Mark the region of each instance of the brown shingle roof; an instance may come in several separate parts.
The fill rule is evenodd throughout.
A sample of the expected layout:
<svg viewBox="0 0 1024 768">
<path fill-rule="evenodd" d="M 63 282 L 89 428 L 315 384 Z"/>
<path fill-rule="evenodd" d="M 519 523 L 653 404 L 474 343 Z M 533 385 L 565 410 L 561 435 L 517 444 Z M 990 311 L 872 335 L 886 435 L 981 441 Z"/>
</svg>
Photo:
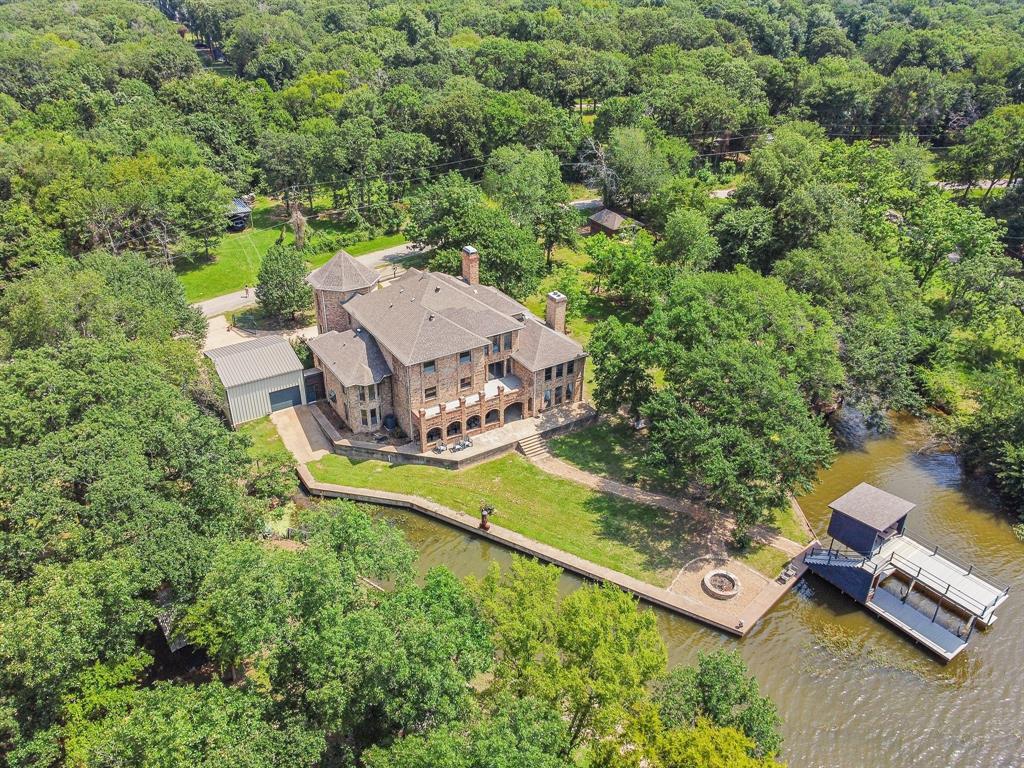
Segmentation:
<svg viewBox="0 0 1024 768">
<path fill-rule="evenodd" d="M 494 287 L 481 284 L 470 285 L 457 277 L 442 273 L 432 273 L 437 277 L 449 283 L 465 294 L 484 303 L 493 309 L 506 315 L 514 317 L 529 314 L 528 309 Z"/>
<path fill-rule="evenodd" d="M 539 371 L 553 365 L 566 362 L 583 356 L 585 352 L 579 344 L 564 334 L 556 332 L 531 314 L 527 316 L 525 326 L 519 335 L 519 348 L 513 355 L 514 359 L 531 371 Z"/>
<path fill-rule="evenodd" d="M 343 386 L 367 386 L 378 383 L 392 373 L 377 343 L 369 333 L 348 330 L 343 332 L 333 331 L 313 338 L 308 341 L 309 346 L 321 363 L 336 376 Z"/>
<path fill-rule="evenodd" d="M 903 517 L 916 506 L 913 502 L 908 501 L 866 483 L 862 482 L 842 496 L 829 504 L 829 507 L 880 531 L 884 530 Z"/>
<path fill-rule="evenodd" d="M 618 230 L 626 222 L 626 218 L 610 209 L 604 208 L 589 217 L 590 221 L 596 223 L 605 228 L 613 231 Z"/>
<path fill-rule="evenodd" d="M 361 263 L 345 251 L 340 249 L 330 260 L 307 276 L 306 282 L 315 289 L 328 291 L 349 292 L 360 290 L 370 287 L 377 283 L 379 279 L 379 272 Z"/>
<path fill-rule="evenodd" d="M 345 307 L 357 323 L 371 333 L 380 344 L 406 366 L 488 345 L 488 337 L 519 329 L 523 324 L 463 290 L 452 280 L 439 274 L 411 269 L 384 288 L 354 297 Z"/>
</svg>

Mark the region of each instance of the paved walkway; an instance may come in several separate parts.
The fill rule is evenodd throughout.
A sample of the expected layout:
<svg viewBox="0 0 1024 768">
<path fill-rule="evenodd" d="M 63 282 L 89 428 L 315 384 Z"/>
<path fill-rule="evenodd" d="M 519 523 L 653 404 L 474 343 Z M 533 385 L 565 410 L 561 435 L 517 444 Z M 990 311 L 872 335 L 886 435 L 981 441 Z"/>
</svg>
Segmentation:
<svg viewBox="0 0 1024 768">
<path fill-rule="evenodd" d="M 255 288 L 251 286 L 248 292 L 241 290 L 215 297 L 211 299 L 199 302 L 193 305 L 201 310 L 204 316 L 208 318 L 215 317 L 230 311 L 256 304 Z M 384 270 L 392 266 L 396 266 L 399 261 L 408 256 L 421 253 L 411 242 L 374 251 L 355 257 L 362 263 L 373 268 Z"/>
<path fill-rule="evenodd" d="M 494 524 L 486 531 L 479 529 L 479 519 L 418 496 L 318 482 L 304 464 L 297 469 L 302 484 L 310 494 L 330 498 L 343 498 L 358 502 L 406 508 L 439 520 L 522 553 L 556 565 L 593 581 L 612 583 L 632 593 L 647 602 L 741 637 L 747 634 L 757 622 L 803 574 L 806 567 L 801 561 L 796 562 L 797 574 L 785 583 L 760 578 L 764 584 L 754 584 L 752 576 L 745 573 L 742 578 L 747 580 L 741 591 L 746 590 L 747 599 L 741 602 L 714 600 L 701 592 L 696 595 L 655 586 Z"/>
</svg>

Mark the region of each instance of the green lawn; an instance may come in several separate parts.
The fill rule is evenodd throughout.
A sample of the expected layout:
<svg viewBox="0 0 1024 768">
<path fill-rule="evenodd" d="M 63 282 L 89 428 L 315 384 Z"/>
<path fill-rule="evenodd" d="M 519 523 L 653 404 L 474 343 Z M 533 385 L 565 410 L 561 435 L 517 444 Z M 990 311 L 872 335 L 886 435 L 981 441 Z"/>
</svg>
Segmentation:
<svg viewBox="0 0 1024 768">
<path fill-rule="evenodd" d="M 790 505 L 789 505 L 774 511 L 774 528 L 778 530 L 779 534 L 792 541 L 802 544 L 810 544 L 811 538 L 802 524 L 797 518 L 795 512 Z"/>
<path fill-rule="evenodd" d="M 549 441 L 548 446 L 554 455 L 588 472 L 630 484 L 636 484 L 645 450 L 643 441 L 624 419 L 609 419 L 596 424 Z M 809 543 L 811 538 L 799 520 L 791 506 L 787 505 L 773 512 L 774 524 L 768 527 L 784 537 L 801 544 Z M 640 484 L 669 493 L 678 492 L 677 488 L 650 481 Z M 767 556 L 752 554 L 754 558 Z"/>
<path fill-rule="evenodd" d="M 608 567 L 658 585 L 667 585 L 684 563 L 701 554 L 702 537 L 691 518 L 593 491 L 579 484 L 546 473 L 515 453 L 469 469 L 454 471 L 414 465 L 392 465 L 377 461 L 354 462 L 333 453 L 308 466 L 319 481 L 418 495 L 475 516 L 484 502 L 495 506 L 497 524 Z"/>
<path fill-rule="evenodd" d="M 635 431 L 623 420 L 608 420 L 550 440 L 548 445 L 554 455 L 588 472 L 624 482 L 635 482 L 635 475 L 639 472 L 642 453 L 642 443 L 636 439 Z"/>
<path fill-rule="evenodd" d="M 738 559 L 767 577 L 773 579 L 777 577 L 790 560 L 789 555 L 774 547 L 767 545 L 754 545 L 744 554 L 738 555 Z"/>
<path fill-rule="evenodd" d="M 280 236 L 282 222 L 279 204 L 266 198 L 259 198 L 254 206 L 252 227 L 242 232 L 226 234 L 215 249 L 213 260 L 194 264 L 182 264 L 177 268 L 178 278 L 184 287 L 188 302 L 201 301 L 240 290 L 246 285 L 255 286 L 261 258 Z M 345 248 L 353 255 L 360 255 L 406 242 L 404 236 L 398 233 L 356 243 Z M 311 221 L 308 226 L 313 234 L 311 242 L 315 245 L 315 232 L 344 232 L 340 227 L 329 221 Z M 329 248 L 315 255 L 311 261 L 311 268 L 320 266 L 333 255 L 335 249 Z M 294 242 L 290 228 L 285 227 L 285 243 Z"/>
<path fill-rule="evenodd" d="M 600 192 L 596 190 L 589 188 L 582 184 L 577 182 L 567 184 L 571 200 L 579 200 L 600 197 Z"/>
<path fill-rule="evenodd" d="M 249 449 L 250 456 L 255 459 L 270 457 L 287 451 L 279 435 L 276 427 L 268 416 L 263 418 L 242 424 L 238 427 L 238 431 L 251 439 L 252 443 Z"/>
<path fill-rule="evenodd" d="M 258 465 L 263 460 L 271 461 L 271 466 L 283 467 L 292 483 L 289 494 L 294 494 L 298 489 L 298 482 L 294 472 L 294 459 L 283 443 L 275 426 L 268 416 L 240 425 L 237 430 L 250 438 L 251 442 L 248 451 L 251 458 Z M 282 507 L 277 507 L 272 509 L 267 521 L 282 536 L 291 512 L 290 503 Z"/>
</svg>

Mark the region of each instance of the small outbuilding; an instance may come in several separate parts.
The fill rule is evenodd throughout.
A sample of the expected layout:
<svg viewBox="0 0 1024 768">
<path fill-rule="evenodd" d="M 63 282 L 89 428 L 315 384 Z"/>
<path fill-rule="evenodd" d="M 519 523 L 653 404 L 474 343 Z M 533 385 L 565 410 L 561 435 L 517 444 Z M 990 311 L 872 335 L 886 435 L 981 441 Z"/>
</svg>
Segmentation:
<svg viewBox="0 0 1024 768">
<path fill-rule="evenodd" d="M 589 234 L 593 235 L 601 233 L 611 236 L 615 236 L 626 229 L 632 224 L 631 220 L 612 210 L 607 208 L 603 208 L 589 217 Z"/>
<path fill-rule="evenodd" d="M 303 366 L 288 340 L 277 335 L 259 337 L 236 344 L 209 350 L 205 353 L 211 360 L 225 389 L 230 419 L 232 426 L 263 417 L 274 411 L 307 403 L 303 377 Z"/>
</svg>

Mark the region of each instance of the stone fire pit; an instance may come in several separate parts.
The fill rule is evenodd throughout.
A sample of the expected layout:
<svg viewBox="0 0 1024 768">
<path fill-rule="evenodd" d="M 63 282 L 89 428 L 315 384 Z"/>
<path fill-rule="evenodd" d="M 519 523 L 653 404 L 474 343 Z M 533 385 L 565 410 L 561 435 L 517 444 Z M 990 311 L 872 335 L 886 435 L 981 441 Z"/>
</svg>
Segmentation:
<svg viewBox="0 0 1024 768">
<path fill-rule="evenodd" d="M 739 593 L 740 585 L 738 578 L 733 574 L 724 570 L 717 569 L 709 572 L 702 578 L 702 589 L 710 596 L 716 599 L 723 600 L 731 599 Z"/>
</svg>

